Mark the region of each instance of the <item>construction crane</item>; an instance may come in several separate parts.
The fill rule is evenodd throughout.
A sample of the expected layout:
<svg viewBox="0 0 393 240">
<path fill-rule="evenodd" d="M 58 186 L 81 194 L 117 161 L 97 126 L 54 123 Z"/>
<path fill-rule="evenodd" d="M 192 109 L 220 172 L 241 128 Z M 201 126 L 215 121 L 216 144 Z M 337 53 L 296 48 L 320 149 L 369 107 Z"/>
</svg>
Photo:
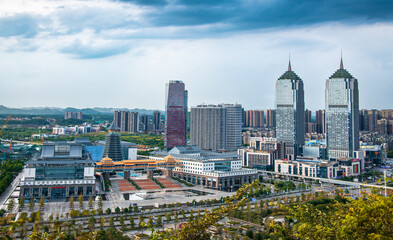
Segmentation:
<svg viewBox="0 0 393 240">
<path fill-rule="evenodd" d="M 2 133 L 6 127 L 8 123 L 11 119 L 12 115 L 9 115 L 6 121 L 5 122 L 5 123 L 1 129 L 0 131 L 0 135 L 1 137 Z"/>
</svg>

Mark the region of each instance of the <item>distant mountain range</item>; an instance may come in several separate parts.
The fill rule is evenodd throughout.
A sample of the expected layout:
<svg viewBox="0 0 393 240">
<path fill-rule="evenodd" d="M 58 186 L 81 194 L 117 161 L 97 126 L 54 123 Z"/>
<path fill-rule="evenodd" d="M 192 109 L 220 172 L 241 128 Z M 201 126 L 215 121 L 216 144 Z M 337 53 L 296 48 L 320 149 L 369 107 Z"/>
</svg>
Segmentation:
<svg viewBox="0 0 393 240">
<path fill-rule="evenodd" d="M 138 112 L 142 114 L 152 115 L 155 110 L 139 109 L 115 108 L 103 108 L 99 107 L 79 109 L 70 107 L 66 108 L 44 107 L 38 107 L 16 108 L 8 108 L 0 104 L 0 114 L 28 115 L 64 115 L 65 112 L 82 112 L 82 114 L 91 115 L 112 115 L 114 111 L 119 110 L 125 111 Z M 164 113 L 162 110 L 161 112 L 163 115 Z"/>
</svg>

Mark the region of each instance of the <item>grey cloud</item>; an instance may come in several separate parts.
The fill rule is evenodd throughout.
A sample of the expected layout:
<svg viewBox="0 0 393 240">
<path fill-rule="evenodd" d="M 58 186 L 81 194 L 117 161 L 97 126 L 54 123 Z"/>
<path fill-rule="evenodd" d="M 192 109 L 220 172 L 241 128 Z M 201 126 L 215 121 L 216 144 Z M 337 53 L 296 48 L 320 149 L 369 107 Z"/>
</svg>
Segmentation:
<svg viewBox="0 0 393 240">
<path fill-rule="evenodd" d="M 63 53 L 70 54 L 74 56 L 79 59 L 103 58 L 112 56 L 125 53 L 129 51 L 130 47 L 128 44 L 112 42 L 110 43 L 98 45 L 86 44 L 82 43 L 80 40 L 76 40 L 70 45 L 65 47 L 60 50 Z"/>
<path fill-rule="evenodd" d="M 1 17 L 0 20 L 0 37 L 4 37 L 21 36 L 26 37 L 28 38 L 33 37 L 37 34 L 39 30 L 38 23 L 38 19 L 31 15 L 25 14 L 18 14 L 13 16 Z"/>
<path fill-rule="evenodd" d="M 233 28 L 229 31 L 237 31 L 262 28 L 293 26 L 335 21 L 360 22 L 393 21 L 393 2 L 386 0 L 367 1 L 363 0 L 349 0 L 345 1 L 337 0 L 325 0 L 319 1 L 309 0 L 289 1 L 291 0 L 265 1 L 221 1 L 188 1 L 184 0 L 182 1 L 177 1 L 174 6 L 162 9 L 158 9 L 147 16 L 147 18 L 153 25 L 164 26 L 175 26 L 194 25 L 210 23 L 223 23 L 232 24 Z"/>
</svg>

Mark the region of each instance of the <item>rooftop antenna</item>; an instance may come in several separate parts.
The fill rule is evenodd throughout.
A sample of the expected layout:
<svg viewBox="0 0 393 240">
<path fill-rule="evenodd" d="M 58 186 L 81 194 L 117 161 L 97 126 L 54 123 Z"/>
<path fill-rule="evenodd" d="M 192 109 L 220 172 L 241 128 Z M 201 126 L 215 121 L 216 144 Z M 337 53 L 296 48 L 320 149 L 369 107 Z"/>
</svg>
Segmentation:
<svg viewBox="0 0 393 240">
<path fill-rule="evenodd" d="M 288 71 L 293 71 L 291 69 L 291 65 L 290 52 L 289 53 L 289 58 Z"/>
</svg>

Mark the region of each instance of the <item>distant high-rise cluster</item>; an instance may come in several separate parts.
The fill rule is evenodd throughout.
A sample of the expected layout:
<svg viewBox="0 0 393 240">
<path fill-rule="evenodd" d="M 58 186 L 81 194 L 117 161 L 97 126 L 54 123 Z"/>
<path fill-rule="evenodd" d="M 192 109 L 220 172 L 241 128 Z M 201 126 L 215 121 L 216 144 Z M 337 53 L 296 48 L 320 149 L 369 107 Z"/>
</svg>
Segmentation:
<svg viewBox="0 0 393 240">
<path fill-rule="evenodd" d="M 157 111 L 154 111 L 153 116 L 153 126 L 154 130 L 158 131 L 159 130 L 161 129 L 160 124 L 161 126 L 161 112 L 159 110 L 155 110 Z"/>
<path fill-rule="evenodd" d="M 164 143 L 166 149 L 170 149 L 176 146 L 186 145 L 186 126 L 188 93 L 183 82 L 177 80 L 173 80 L 166 84 L 166 103 L 165 126 L 165 134 Z"/>
<path fill-rule="evenodd" d="M 325 110 L 317 110 L 316 113 L 317 132 L 318 133 L 326 134 L 325 133 Z"/>
<path fill-rule="evenodd" d="M 190 143 L 198 146 L 202 149 L 216 151 L 221 150 L 225 151 L 232 150 L 236 150 L 241 146 L 242 138 L 241 140 L 242 122 L 242 108 L 240 104 L 221 104 L 219 105 L 200 105 L 191 108 Z"/>
<path fill-rule="evenodd" d="M 262 110 L 248 110 L 244 112 L 245 123 L 245 127 L 262 128 L 264 127 L 264 111 Z"/>
<path fill-rule="evenodd" d="M 372 110 L 361 109 L 359 115 L 359 127 L 361 131 L 377 132 L 384 135 L 391 134 L 393 134 L 393 110 L 380 110 L 370 109 Z"/>
<path fill-rule="evenodd" d="M 134 132 L 134 133 L 139 131 L 139 113 L 137 112 L 123 111 L 118 110 L 114 112 L 114 121 L 116 124 L 120 129 L 120 131 L 125 132 Z"/>
<path fill-rule="evenodd" d="M 266 127 L 269 128 L 274 128 L 275 126 L 275 110 L 273 109 L 270 109 L 266 110 Z"/>
<path fill-rule="evenodd" d="M 81 120 L 82 118 L 82 112 L 65 112 L 64 120 L 65 118 L 65 120 L 70 119 L 77 119 Z"/>
<path fill-rule="evenodd" d="M 142 114 L 141 117 L 141 122 L 142 130 L 144 131 L 148 131 L 149 123 L 149 116 L 145 114 Z"/>
<path fill-rule="evenodd" d="M 291 68 L 291 64 L 289 61 L 288 69 L 276 82 L 275 118 L 275 133 L 277 140 L 284 142 L 286 145 L 286 155 L 289 160 L 293 160 L 299 153 L 299 150 L 304 143 L 304 138 L 305 130 L 304 126 L 305 122 L 304 119 L 305 115 L 304 104 L 304 95 L 303 82 Z"/>
</svg>

